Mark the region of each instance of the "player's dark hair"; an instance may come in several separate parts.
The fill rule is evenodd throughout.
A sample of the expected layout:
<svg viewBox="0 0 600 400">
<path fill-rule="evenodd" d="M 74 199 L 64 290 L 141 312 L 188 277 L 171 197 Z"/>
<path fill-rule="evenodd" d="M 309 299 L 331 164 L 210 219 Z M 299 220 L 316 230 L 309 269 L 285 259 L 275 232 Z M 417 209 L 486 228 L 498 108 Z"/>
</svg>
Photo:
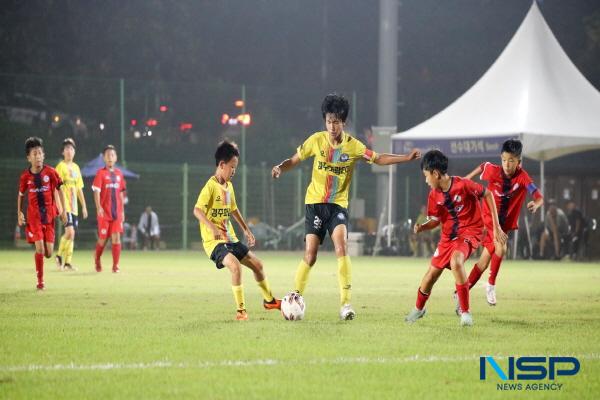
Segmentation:
<svg viewBox="0 0 600 400">
<path fill-rule="evenodd" d="M 102 154 L 105 155 L 106 151 L 110 150 L 114 150 L 116 153 L 116 149 L 114 145 L 110 144 L 106 146 L 103 150 Z"/>
<path fill-rule="evenodd" d="M 239 151 L 235 143 L 224 140 L 218 144 L 218 146 L 216 150 L 215 155 L 216 167 L 222 161 L 226 163 L 230 161 L 234 157 L 239 157 Z"/>
<path fill-rule="evenodd" d="M 323 101 L 321 108 L 323 119 L 325 119 L 327 114 L 333 114 L 344 122 L 346 121 L 349 111 L 349 103 L 347 99 L 340 95 L 334 93 L 326 96 Z"/>
<path fill-rule="evenodd" d="M 421 169 L 425 171 L 429 171 L 431 173 L 435 170 L 439 171 L 442 174 L 446 174 L 448 167 L 448 157 L 438 150 L 430 150 L 424 155 L 421 161 Z"/>
<path fill-rule="evenodd" d="M 70 138 L 67 138 L 63 140 L 62 145 L 62 150 L 63 152 L 66 146 L 71 146 L 75 149 L 76 147 L 74 139 Z"/>
<path fill-rule="evenodd" d="M 522 151 L 522 143 L 517 139 L 509 139 L 503 143 L 501 152 L 504 153 L 504 152 L 509 153 L 519 158 L 521 157 Z"/>
<path fill-rule="evenodd" d="M 29 155 L 30 151 L 34 148 L 38 147 L 42 147 L 43 149 L 43 141 L 41 138 L 37 137 L 30 137 L 26 139 L 25 143 L 25 147 L 26 155 Z"/>
</svg>

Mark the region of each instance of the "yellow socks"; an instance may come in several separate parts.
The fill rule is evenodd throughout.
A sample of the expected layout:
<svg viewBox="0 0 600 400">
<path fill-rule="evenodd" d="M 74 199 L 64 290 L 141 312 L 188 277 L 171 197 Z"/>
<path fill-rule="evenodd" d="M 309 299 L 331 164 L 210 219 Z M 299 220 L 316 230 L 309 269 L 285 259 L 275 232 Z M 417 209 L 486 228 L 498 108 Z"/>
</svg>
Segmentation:
<svg viewBox="0 0 600 400">
<path fill-rule="evenodd" d="M 337 259 L 338 267 L 338 279 L 340 290 L 340 300 L 342 305 L 350 303 L 351 297 L 351 282 L 352 278 L 351 269 L 351 264 L 349 256 L 345 256 Z"/>
<path fill-rule="evenodd" d="M 74 241 L 72 240 L 67 240 L 63 254 L 64 254 L 64 263 L 67 264 L 71 264 L 73 253 L 74 245 Z"/>
<path fill-rule="evenodd" d="M 304 294 L 303 293 L 307 284 L 308 278 L 311 268 L 304 260 L 301 260 L 296 272 L 295 279 L 295 288 L 300 294 Z"/>
<path fill-rule="evenodd" d="M 274 298 L 271 292 L 271 289 L 267 279 L 265 277 L 265 279 L 257 283 L 260 289 L 262 294 L 265 301 L 269 302 L 273 301 Z"/>
<path fill-rule="evenodd" d="M 232 286 L 232 289 L 237 308 L 237 310 L 245 310 L 245 302 L 243 289 L 243 285 L 238 285 L 240 286 Z"/>
<path fill-rule="evenodd" d="M 65 248 L 67 241 L 63 235 L 60 240 L 59 247 L 57 253 L 57 255 L 64 258 L 65 254 Z"/>
</svg>

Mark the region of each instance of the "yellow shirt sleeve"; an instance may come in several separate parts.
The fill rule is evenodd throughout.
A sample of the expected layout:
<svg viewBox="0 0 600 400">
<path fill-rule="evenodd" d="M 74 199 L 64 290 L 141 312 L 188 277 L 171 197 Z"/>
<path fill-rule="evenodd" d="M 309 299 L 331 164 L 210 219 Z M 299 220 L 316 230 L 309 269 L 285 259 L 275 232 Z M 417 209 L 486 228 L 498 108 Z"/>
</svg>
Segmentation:
<svg viewBox="0 0 600 400">
<path fill-rule="evenodd" d="M 238 209 L 233 186 L 230 181 L 229 186 L 230 184 L 231 196 L 231 212 L 235 211 Z"/>
<path fill-rule="evenodd" d="M 317 134 L 315 133 L 305 140 L 305 142 L 297 148 L 297 153 L 301 161 L 303 161 L 317 154 L 315 151 L 316 146 L 315 146 Z"/>
<path fill-rule="evenodd" d="M 84 187 L 84 183 L 82 177 L 81 172 L 78 166 L 76 167 L 77 171 L 77 178 L 76 187 L 79 189 L 83 189 Z"/>
<path fill-rule="evenodd" d="M 207 183 L 203 188 L 200 193 L 196 202 L 195 207 L 200 209 L 206 214 L 208 211 L 211 205 L 212 195 L 212 186 Z"/>
<path fill-rule="evenodd" d="M 362 159 L 366 161 L 370 164 L 374 162 L 378 154 L 372 150 L 368 149 L 359 139 L 353 138 L 352 142 L 352 152 L 351 157 L 357 159 Z"/>
</svg>

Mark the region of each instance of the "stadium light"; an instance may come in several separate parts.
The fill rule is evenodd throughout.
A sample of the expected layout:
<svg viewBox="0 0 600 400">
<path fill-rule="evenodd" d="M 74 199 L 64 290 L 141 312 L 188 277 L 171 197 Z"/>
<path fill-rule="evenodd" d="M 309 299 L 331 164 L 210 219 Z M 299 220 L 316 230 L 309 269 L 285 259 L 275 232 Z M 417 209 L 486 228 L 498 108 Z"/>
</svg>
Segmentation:
<svg viewBox="0 0 600 400">
<path fill-rule="evenodd" d="M 224 125 L 228 124 L 228 122 L 230 118 L 230 116 L 228 114 L 224 113 L 223 115 L 222 113 L 221 121 L 222 125 Z"/>
<path fill-rule="evenodd" d="M 137 120 L 135 119 L 131 119 L 130 124 L 132 126 L 137 126 Z"/>
<path fill-rule="evenodd" d="M 167 112 L 168 110 L 168 106 L 164 105 L 162 105 L 159 107 L 159 111 L 162 112 Z"/>
<path fill-rule="evenodd" d="M 181 122 L 179 128 L 181 132 L 186 132 L 191 130 L 193 126 L 192 123 L 186 122 Z"/>
<path fill-rule="evenodd" d="M 236 100 L 234 104 L 235 104 L 235 106 L 240 108 L 244 107 L 244 101 L 242 100 Z"/>
<path fill-rule="evenodd" d="M 153 127 L 158 125 L 158 121 L 155 119 L 151 118 L 146 121 L 146 125 L 150 127 Z"/>
<path fill-rule="evenodd" d="M 104 123 L 100 123 L 99 126 L 100 130 L 104 130 L 105 129 L 105 125 Z"/>
</svg>

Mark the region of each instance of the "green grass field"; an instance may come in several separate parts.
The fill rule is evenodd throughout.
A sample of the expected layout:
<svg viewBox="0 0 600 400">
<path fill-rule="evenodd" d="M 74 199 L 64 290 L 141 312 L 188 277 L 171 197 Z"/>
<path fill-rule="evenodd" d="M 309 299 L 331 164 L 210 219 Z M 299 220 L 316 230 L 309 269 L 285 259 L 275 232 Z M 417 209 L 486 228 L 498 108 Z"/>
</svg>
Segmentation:
<svg viewBox="0 0 600 400">
<path fill-rule="evenodd" d="M 356 321 L 338 321 L 338 296 L 335 257 L 322 253 L 312 273 L 306 294 L 307 310 L 305 321 L 286 322 L 278 312 L 262 310 L 260 295 L 249 270 L 243 271 L 250 322 L 236 322 L 228 272 L 216 270 L 201 252 L 123 253 L 121 274 L 92 272 L 91 251 L 75 251 L 79 272 L 56 272 L 53 262 L 46 262 L 46 291 L 36 292 L 32 252 L 3 251 L 0 255 L 0 397 L 13 399 L 72 398 L 254 398 L 266 399 L 297 398 L 508 398 L 600 398 L 600 264 L 532 262 L 505 262 L 498 278 L 498 306 L 491 307 L 486 304 L 483 286 L 474 287 L 471 298 L 475 327 L 459 328 L 451 296 L 454 287 L 451 273 L 446 272 L 433 290 L 426 317 L 410 327 L 402 319 L 414 303 L 416 291 L 428 259 L 353 257 L 353 304 L 358 314 Z M 544 356 L 571 355 L 577 357 L 582 365 L 579 374 L 541 383 L 562 383 L 560 391 L 531 391 L 507 392 L 496 389 L 500 379 L 494 374 L 486 381 L 479 380 L 479 357 L 483 355 L 502 356 Z M 275 294 L 281 296 L 292 288 L 295 269 L 301 253 L 260 253 Z M 105 252 L 105 265 L 109 265 L 110 251 Z M 506 371 L 506 358 L 498 361 Z"/>
</svg>

